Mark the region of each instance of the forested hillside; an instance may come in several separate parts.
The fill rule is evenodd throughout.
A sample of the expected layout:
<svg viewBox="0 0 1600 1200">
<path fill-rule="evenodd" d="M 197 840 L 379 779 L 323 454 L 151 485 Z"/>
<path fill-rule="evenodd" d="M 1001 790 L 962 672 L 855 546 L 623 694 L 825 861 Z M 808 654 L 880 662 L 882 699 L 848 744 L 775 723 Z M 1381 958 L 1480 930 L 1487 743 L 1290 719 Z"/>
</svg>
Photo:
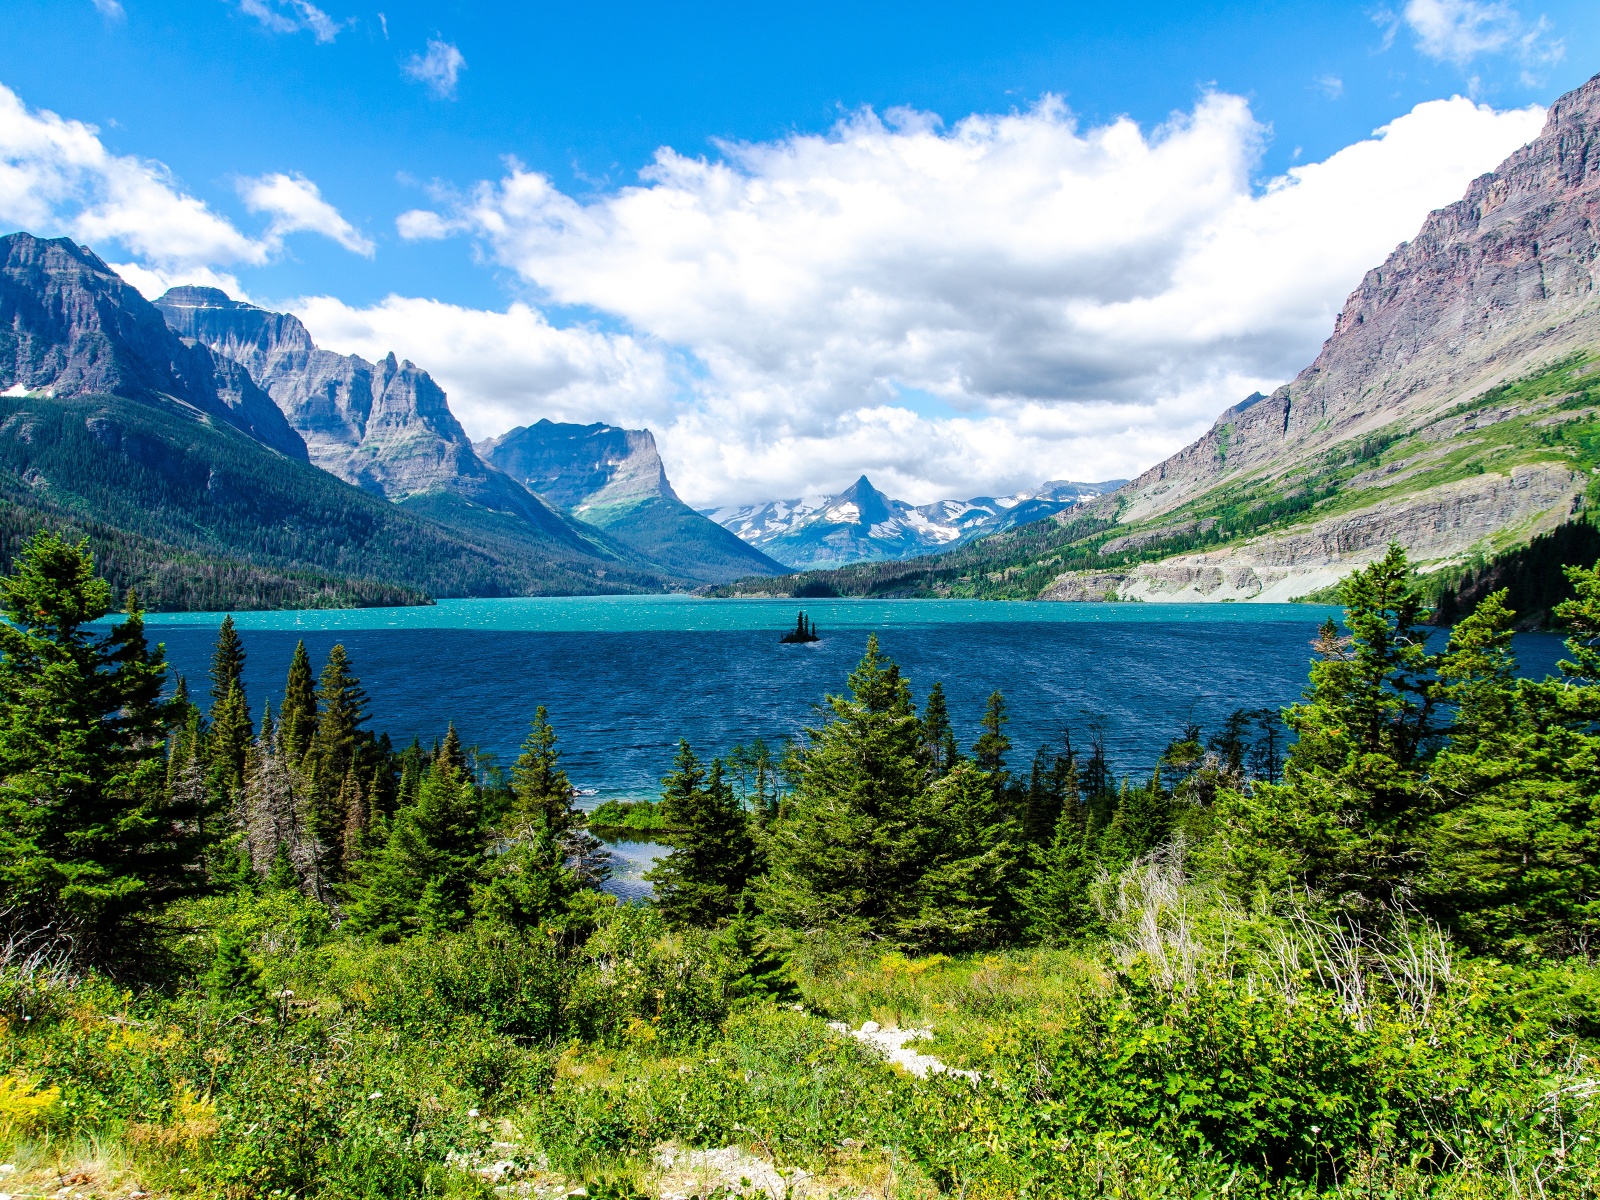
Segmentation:
<svg viewBox="0 0 1600 1200">
<path fill-rule="evenodd" d="M 1576 569 L 1560 618 L 1574 631 L 1558 679 L 1518 680 L 1503 592 L 1432 640 L 1399 549 L 1344 584 L 1345 624 L 1323 627 L 1304 700 L 1282 712 L 1237 711 L 1217 729 L 1179 728 L 1155 767 L 1111 762 L 1093 725 L 1030 752 L 1008 738 L 1008 700 L 993 694 L 972 747 L 956 743 L 940 683 L 909 680 L 872 640 L 844 688 L 788 750 L 680 747 L 650 824 L 674 831 L 648 905 L 620 905 L 599 891 L 607 860 L 586 827 L 542 707 L 509 773 L 477 757 L 448 726 L 433 745 L 398 748 L 368 726 L 357 664 L 337 645 L 319 670 L 298 647 L 279 702 L 252 714 L 241 686 L 245 647 L 225 621 L 205 692 L 172 694 L 136 611 L 103 632 L 112 596 L 83 550 L 41 534 L 0 585 L 0 919 L 1 1158 L 12 1195 L 77 1190 L 167 1197 L 569 1194 L 624 1198 L 666 1196 L 1415 1197 L 1591 1197 L 1600 1186 L 1600 974 L 1592 964 L 1600 843 L 1592 813 L 1600 722 L 1600 569 Z"/>
<path fill-rule="evenodd" d="M 656 583 L 654 576 L 573 553 L 534 559 L 510 536 L 497 543 L 492 527 L 468 541 L 304 463 L 279 456 L 240 433 L 174 401 L 98 396 L 65 399 L 31 396 L 0 398 L 0 492 L 13 504 L 75 523 L 117 549 L 118 584 L 146 579 L 154 587 L 151 602 L 187 607 L 216 603 L 215 587 L 243 585 L 243 594 L 229 591 L 227 607 L 245 607 L 252 595 L 299 600 L 344 596 L 377 602 L 408 597 L 639 590 Z M 27 518 L 18 510 L 10 524 Z"/>
</svg>

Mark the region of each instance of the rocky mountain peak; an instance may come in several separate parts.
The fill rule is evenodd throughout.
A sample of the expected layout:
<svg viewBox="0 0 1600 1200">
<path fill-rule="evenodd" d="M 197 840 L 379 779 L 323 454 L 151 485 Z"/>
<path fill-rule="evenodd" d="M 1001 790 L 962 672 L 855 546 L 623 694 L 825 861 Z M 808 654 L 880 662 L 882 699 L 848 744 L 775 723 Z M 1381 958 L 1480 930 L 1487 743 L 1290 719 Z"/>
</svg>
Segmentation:
<svg viewBox="0 0 1600 1200">
<path fill-rule="evenodd" d="M 652 433 L 647 429 L 630 430 L 602 423 L 583 425 L 542 419 L 531 426 L 521 426 L 477 445 L 482 457 L 546 499 L 581 515 L 586 508 L 630 503 L 653 497 L 678 499 L 669 482 Z"/>
<path fill-rule="evenodd" d="M 853 504 L 857 511 L 856 523 L 864 527 L 870 527 L 887 521 L 891 517 L 890 498 L 874 488 L 864 473 L 848 488 L 836 498 L 836 504 Z"/>
<path fill-rule="evenodd" d="M 284 454 L 305 459 L 306 447 L 268 397 L 236 366 L 176 336 L 158 311 L 93 252 L 66 239 L 40 239 L 24 232 L 0 238 L 0 390 L 45 391 L 62 398 L 103 393 L 134 398 L 168 396 L 224 421 Z"/>
<path fill-rule="evenodd" d="M 1399 246 L 1352 291 L 1314 363 L 1266 399 L 1232 407 L 1204 437 L 1139 477 L 1123 493 L 1122 520 L 1141 520 L 1174 508 L 1223 478 L 1281 467 L 1402 420 L 1409 422 L 1600 340 L 1600 75 L 1551 104 L 1541 135 L 1469 186 L 1463 199 L 1429 214 L 1415 238 Z"/>
</svg>

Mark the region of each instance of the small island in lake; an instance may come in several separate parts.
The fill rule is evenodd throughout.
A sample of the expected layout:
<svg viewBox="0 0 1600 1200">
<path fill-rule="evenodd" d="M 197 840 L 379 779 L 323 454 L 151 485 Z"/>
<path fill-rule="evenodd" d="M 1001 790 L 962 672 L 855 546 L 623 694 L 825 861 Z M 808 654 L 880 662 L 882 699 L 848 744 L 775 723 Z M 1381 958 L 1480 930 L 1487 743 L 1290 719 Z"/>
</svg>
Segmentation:
<svg viewBox="0 0 1600 1200">
<path fill-rule="evenodd" d="M 780 638 L 780 644 L 792 644 L 816 642 L 821 640 L 815 626 L 809 620 L 803 611 L 797 617 L 796 626 Z"/>
</svg>

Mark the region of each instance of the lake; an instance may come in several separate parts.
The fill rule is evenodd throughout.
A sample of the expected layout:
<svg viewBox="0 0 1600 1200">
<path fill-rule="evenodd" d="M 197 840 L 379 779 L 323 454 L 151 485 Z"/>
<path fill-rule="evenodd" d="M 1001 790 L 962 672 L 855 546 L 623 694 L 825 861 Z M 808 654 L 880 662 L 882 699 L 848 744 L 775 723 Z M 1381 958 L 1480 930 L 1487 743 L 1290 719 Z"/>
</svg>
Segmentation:
<svg viewBox="0 0 1600 1200">
<path fill-rule="evenodd" d="M 258 720 L 264 699 L 278 706 L 294 645 L 303 639 L 317 669 L 333 643 L 343 642 L 371 699 L 369 725 L 402 746 L 415 737 L 430 745 L 453 720 L 463 740 L 510 767 L 537 705 L 547 705 L 568 772 L 588 808 L 608 798 L 654 797 L 682 737 L 706 758 L 760 736 L 770 742 L 800 735 L 826 694 L 840 692 L 871 631 L 906 673 L 919 704 L 934 680 L 942 680 L 958 735 L 970 745 L 988 695 L 998 688 L 1008 700 L 1014 768 L 1024 769 L 1037 745 L 1057 744 L 1066 726 L 1080 743 L 1098 721 L 1117 773 L 1144 774 L 1190 718 L 1210 730 L 1234 708 L 1278 707 L 1296 700 L 1305 685 L 1315 630 L 1339 609 L 1313 605 L 1066 603 L 911 600 L 710 600 L 677 595 L 445 601 L 418 608 L 245 613 L 234 616 L 248 655 L 245 682 L 252 713 Z M 150 632 L 201 698 L 219 614 L 149 614 Z M 1528 633 L 1515 640 L 1525 674 L 1543 675 L 1562 653 L 1558 636 Z M 618 848 L 618 892 L 630 894 L 657 847 L 637 842 Z M 778 639 L 802 607 L 823 634 L 818 643 L 780 646 Z"/>
</svg>

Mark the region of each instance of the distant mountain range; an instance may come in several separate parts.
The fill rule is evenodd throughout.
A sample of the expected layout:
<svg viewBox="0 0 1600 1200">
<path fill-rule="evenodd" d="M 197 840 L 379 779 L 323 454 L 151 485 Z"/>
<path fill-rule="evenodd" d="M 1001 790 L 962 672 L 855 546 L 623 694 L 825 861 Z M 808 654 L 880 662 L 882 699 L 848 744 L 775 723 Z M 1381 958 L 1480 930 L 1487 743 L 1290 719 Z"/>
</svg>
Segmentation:
<svg viewBox="0 0 1600 1200">
<path fill-rule="evenodd" d="M 1049 482 L 1036 489 L 1009 496 L 940 501 L 914 506 L 881 493 L 864 475 L 841 494 L 704 510 L 706 515 L 750 545 L 795 570 L 813 570 L 864 562 L 898 560 L 960 546 L 978 538 L 1040 520 L 1113 492 L 1127 481 L 1115 480 L 1097 483 Z"/>
</svg>

